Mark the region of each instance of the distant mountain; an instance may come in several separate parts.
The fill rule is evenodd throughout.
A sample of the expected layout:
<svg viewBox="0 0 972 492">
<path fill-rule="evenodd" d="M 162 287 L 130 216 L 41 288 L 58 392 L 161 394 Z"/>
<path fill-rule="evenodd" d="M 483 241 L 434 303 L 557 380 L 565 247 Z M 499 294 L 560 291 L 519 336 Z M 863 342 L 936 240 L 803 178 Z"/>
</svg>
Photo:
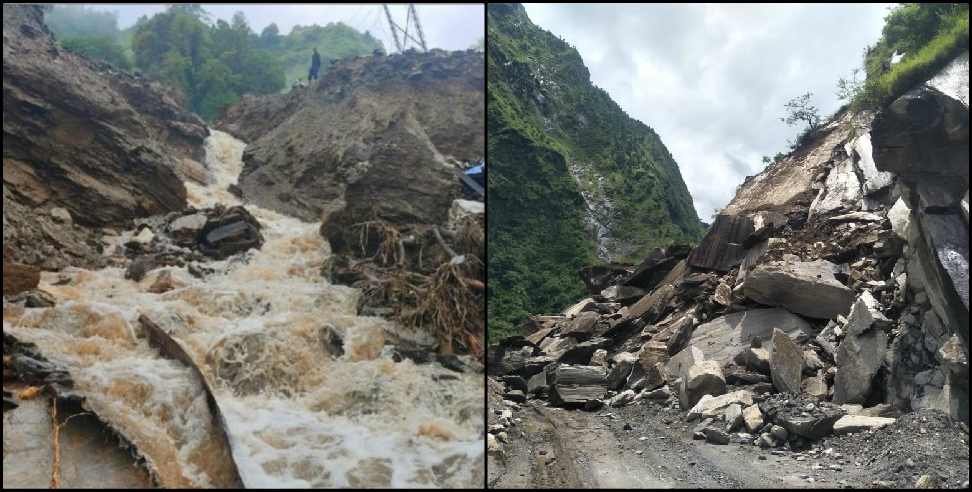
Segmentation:
<svg viewBox="0 0 972 492">
<path fill-rule="evenodd" d="M 489 4 L 488 9 L 488 89 L 489 206 L 490 332 L 509 332 L 517 321 L 530 313 L 558 311 L 584 291 L 577 270 L 593 262 L 638 262 L 654 247 L 700 239 L 703 229 L 674 159 L 653 129 L 627 115 L 604 91 L 594 86 L 578 52 L 557 36 L 534 25 L 520 4 Z"/>
</svg>

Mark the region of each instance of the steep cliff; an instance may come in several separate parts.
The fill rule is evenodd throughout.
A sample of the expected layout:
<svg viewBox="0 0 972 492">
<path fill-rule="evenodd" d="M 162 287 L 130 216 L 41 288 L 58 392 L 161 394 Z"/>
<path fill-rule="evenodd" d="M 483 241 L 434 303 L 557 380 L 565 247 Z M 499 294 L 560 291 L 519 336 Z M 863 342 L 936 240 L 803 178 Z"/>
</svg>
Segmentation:
<svg viewBox="0 0 972 492">
<path fill-rule="evenodd" d="M 184 111 L 164 88 L 60 49 L 45 26 L 40 6 L 14 6 L 3 8 L 3 184 L 5 259 L 10 252 L 12 259 L 53 269 L 73 264 L 91 264 L 100 261 L 98 236 L 91 228 L 122 225 L 131 219 L 184 208 L 187 192 L 180 177 L 202 176 L 203 142 L 209 132 L 199 118 Z"/>
<path fill-rule="evenodd" d="M 555 311 L 583 290 L 575 272 L 592 260 L 630 262 L 643 258 L 653 247 L 697 240 L 703 231 L 676 163 L 654 130 L 630 117 L 603 91 L 592 84 L 589 73 L 577 51 L 551 33 L 533 25 L 522 6 L 515 4 L 492 4 L 488 7 L 488 71 L 490 176 L 489 223 L 491 286 L 490 327 L 496 331 L 505 331 L 531 311 Z"/>
</svg>

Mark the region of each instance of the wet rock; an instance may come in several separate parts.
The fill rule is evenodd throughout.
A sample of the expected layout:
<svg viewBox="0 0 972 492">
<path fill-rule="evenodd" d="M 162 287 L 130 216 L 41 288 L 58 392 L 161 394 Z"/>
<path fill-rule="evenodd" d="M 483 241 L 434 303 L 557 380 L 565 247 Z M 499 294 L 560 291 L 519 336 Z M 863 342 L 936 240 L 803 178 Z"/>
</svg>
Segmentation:
<svg viewBox="0 0 972 492">
<path fill-rule="evenodd" d="M 783 330 L 787 335 L 801 343 L 809 338 L 813 331 L 808 323 L 785 309 L 774 308 L 749 310 L 720 317 L 700 325 L 694 330 L 690 343 L 705 352 L 707 358 L 718 362 L 723 366 L 728 365 L 737 354 L 750 347 L 754 338 L 769 340 L 775 327 Z"/>
<path fill-rule="evenodd" d="M 724 272 L 739 264 L 745 253 L 744 243 L 754 232 L 753 222 L 751 218 L 740 215 L 718 215 L 700 244 L 688 255 L 687 264 L 695 268 L 715 270 Z"/>
<path fill-rule="evenodd" d="M 749 433 L 754 433 L 762 427 L 764 422 L 762 413 L 757 405 L 749 405 L 743 409 L 742 416 L 744 426 Z"/>
<path fill-rule="evenodd" d="M 770 370 L 773 383 L 777 390 L 783 393 L 799 394 L 801 389 L 802 373 L 804 363 L 802 351 L 782 330 L 775 329 L 773 333 L 773 349 L 770 359 Z"/>
<path fill-rule="evenodd" d="M 5 261 L 3 264 L 3 293 L 4 297 L 13 296 L 36 288 L 40 281 L 40 270 L 35 267 Z"/>
<path fill-rule="evenodd" d="M 715 361 L 707 360 L 695 364 L 687 370 L 681 385 L 679 397 L 682 408 L 693 408 L 705 395 L 716 396 L 724 394 L 726 389 L 725 381 L 720 364 Z"/>
<path fill-rule="evenodd" d="M 840 346 L 836 357 L 837 369 L 834 392 L 834 402 L 838 404 L 864 402 L 872 390 L 871 383 L 882 363 L 887 345 L 887 337 L 881 325 L 888 320 L 877 309 L 877 302 L 868 291 L 864 291 L 855 303 L 846 325 L 847 335 Z"/>
<path fill-rule="evenodd" d="M 202 213 L 193 214 L 182 216 L 174 220 L 168 225 L 167 232 L 176 244 L 183 246 L 193 246 L 199 241 L 201 232 L 206 226 L 208 219 L 206 215 Z"/>
<path fill-rule="evenodd" d="M 244 207 L 238 206 L 221 211 L 217 209 L 215 215 L 210 217 L 205 226 L 200 233 L 199 250 L 205 254 L 220 260 L 253 249 L 260 249 L 265 241 L 261 233 L 262 225 Z"/>
<path fill-rule="evenodd" d="M 148 292 L 155 294 L 162 294 L 180 287 L 174 279 L 171 271 L 165 270 L 160 273 L 153 285 L 149 287 Z"/>
<path fill-rule="evenodd" d="M 17 297 L 22 297 L 25 307 L 30 308 L 51 308 L 56 306 L 57 302 L 56 298 L 48 292 L 39 289 L 35 289 L 27 292 Z"/>
<path fill-rule="evenodd" d="M 854 299 L 854 292 L 835 279 L 836 265 L 823 260 L 809 262 L 775 262 L 757 266 L 749 275 L 744 285 L 743 293 L 750 299 L 765 305 L 783 307 L 794 313 L 814 318 L 827 319 L 847 313 Z"/>
<path fill-rule="evenodd" d="M 833 430 L 834 434 L 839 435 L 879 429 L 895 423 L 896 419 L 892 418 L 876 417 L 871 417 L 859 415 L 845 415 L 839 419 L 834 423 Z"/>
</svg>

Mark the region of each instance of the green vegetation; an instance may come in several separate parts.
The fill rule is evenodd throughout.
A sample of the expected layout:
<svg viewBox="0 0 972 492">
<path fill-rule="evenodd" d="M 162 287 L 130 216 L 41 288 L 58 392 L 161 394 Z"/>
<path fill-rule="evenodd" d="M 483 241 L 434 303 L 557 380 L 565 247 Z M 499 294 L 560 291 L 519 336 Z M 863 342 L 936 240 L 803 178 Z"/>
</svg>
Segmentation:
<svg viewBox="0 0 972 492">
<path fill-rule="evenodd" d="M 876 44 L 865 51 L 864 68 L 866 79 L 863 83 L 852 80 L 841 79 L 838 83 L 838 95 L 851 102 L 852 110 L 873 109 L 888 103 L 946 66 L 956 56 L 969 48 L 969 7 L 967 3 L 955 4 L 912 3 L 897 5 L 886 17 L 881 39 Z M 898 63 L 891 65 L 890 61 L 895 52 L 904 55 Z"/>
<path fill-rule="evenodd" d="M 490 160 L 488 214 L 489 290 L 488 331 L 491 342 L 515 332 L 516 325 L 531 313 L 557 312 L 583 297 L 585 291 L 577 270 L 596 261 L 594 240 L 585 230 L 586 205 L 581 191 L 599 198 L 610 197 L 615 213 L 606 219 L 612 236 L 633 247 L 633 253 L 616 260 L 638 262 L 654 247 L 697 240 L 704 231 L 674 160 L 654 130 L 626 115 L 604 91 L 591 85 L 589 73 L 577 51 L 554 35 L 533 25 L 520 5 L 488 5 L 487 93 L 488 101 L 487 127 Z"/>
<path fill-rule="evenodd" d="M 313 48 L 317 46 L 323 61 L 322 74 L 338 59 L 356 56 L 370 56 L 377 50 L 383 51 L 382 43 L 368 33 L 360 33 L 340 22 L 324 26 L 297 26 L 286 36 L 280 35 L 278 27 L 273 23 L 258 34 L 252 31 L 244 15 L 238 12 L 229 23 L 220 19 L 212 23 L 208 13 L 198 4 L 179 4 L 149 18 L 144 16 L 130 29 L 118 30 L 117 14 L 71 5 L 53 7 L 47 10 L 45 21 L 65 49 L 93 59 L 106 61 L 122 69 L 136 68 L 148 76 L 170 84 L 182 93 L 188 109 L 210 121 L 218 117 L 226 107 L 238 101 L 243 94 L 267 94 L 289 89 L 289 82 L 306 78 Z"/>
</svg>

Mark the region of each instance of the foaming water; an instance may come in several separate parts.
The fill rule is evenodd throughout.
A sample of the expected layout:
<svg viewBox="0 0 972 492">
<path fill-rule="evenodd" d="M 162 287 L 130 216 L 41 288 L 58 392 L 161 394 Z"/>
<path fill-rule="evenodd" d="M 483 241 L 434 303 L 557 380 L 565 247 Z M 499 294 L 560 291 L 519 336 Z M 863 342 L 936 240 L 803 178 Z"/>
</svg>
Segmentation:
<svg viewBox="0 0 972 492">
<path fill-rule="evenodd" d="M 50 358 L 67 366 L 90 407 L 133 442 L 151 464 L 161 485 L 198 487 L 233 486 L 232 464 L 212 423 L 202 384 L 182 364 L 164 359 L 148 343 L 137 319 L 144 313 L 187 348 L 209 382 L 225 418 L 232 454 L 245 486 L 267 488 L 304 487 L 481 487 L 484 462 L 483 377 L 472 374 L 457 375 L 437 365 L 398 364 L 383 356 L 385 334 L 396 329 L 388 320 L 357 316 L 358 290 L 329 284 L 320 276 L 320 267 L 330 252 L 328 244 L 319 236 L 318 225 L 249 205 L 247 209 L 264 225 L 265 244 L 261 250 L 207 265 L 216 271 L 201 281 L 179 267 L 150 272 L 140 283 L 125 279 L 121 267 L 94 271 L 75 269 L 43 276 L 41 287 L 62 301 L 53 309 L 4 309 L 4 329 L 26 341 L 37 343 Z M 198 208 L 241 203 L 228 189 L 241 173 L 244 143 L 215 130 L 206 142 L 209 186 L 187 183 L 190 204 Z M 160 295 L 147 292 L 163 270 L 170 270 L 177 289 Z M 328 342 L 331 332 L 343 337 L 345 355 L 332 358 Z M 134 236 L 131 230 L 108 242 L 120 245 Z"/>
</svg>

